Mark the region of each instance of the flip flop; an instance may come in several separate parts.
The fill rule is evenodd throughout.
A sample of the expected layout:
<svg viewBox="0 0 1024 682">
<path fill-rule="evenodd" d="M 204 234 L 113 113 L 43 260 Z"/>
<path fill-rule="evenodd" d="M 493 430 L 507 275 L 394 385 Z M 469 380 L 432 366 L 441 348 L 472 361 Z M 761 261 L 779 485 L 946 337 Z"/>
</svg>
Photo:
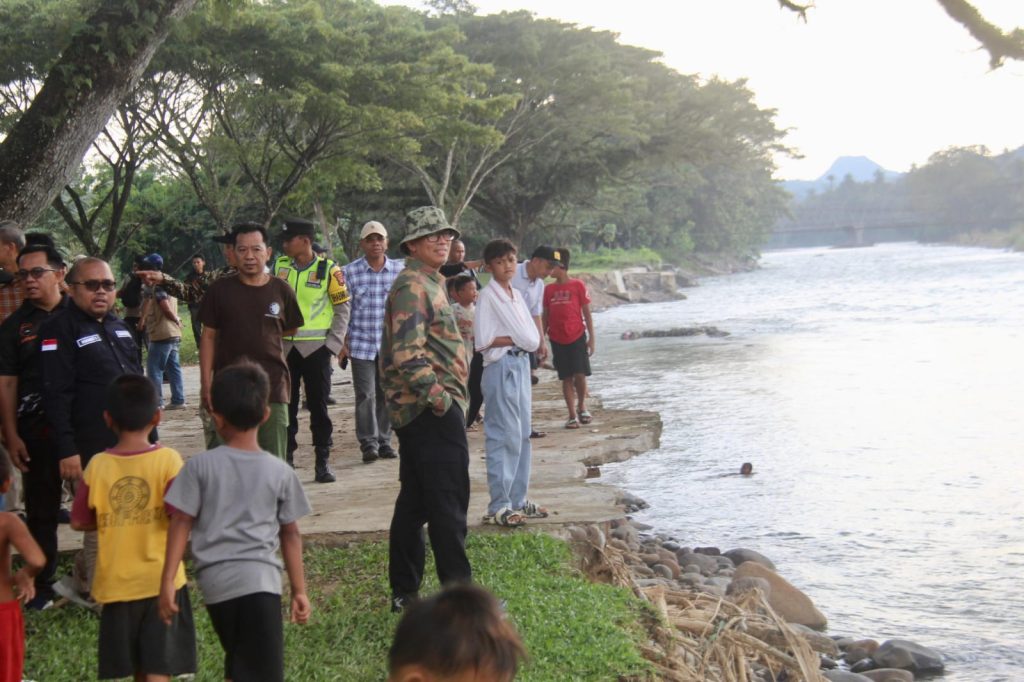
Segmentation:
<svg viewBox="0 0 1024 682">
<path fill-rule="evenodd" d="M 546 437 L 547 433 L 534 430 L 531 433 L 529 437 L 532 439 L 542 438 Z"/>
<path fill-rule="evenodd" d="M 575 418 L 569 418 L 565 424 L 565 429 L 579 429 L 580 425 L 579 421 Z"/>
<path fill-rule="evenodd" d="M 591 423 L 593 419 L 592 415 L 587 410 L 583 410 L 579 412 L 578 418 L 580 423 L 584 425 Z"/>
</svg>

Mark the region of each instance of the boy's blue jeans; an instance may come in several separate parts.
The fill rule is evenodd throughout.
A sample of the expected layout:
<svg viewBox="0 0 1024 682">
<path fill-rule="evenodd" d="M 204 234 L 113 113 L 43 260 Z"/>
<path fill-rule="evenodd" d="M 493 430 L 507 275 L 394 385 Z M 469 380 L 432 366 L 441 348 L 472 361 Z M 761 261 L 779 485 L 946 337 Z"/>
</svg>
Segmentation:
<svg viewBox="0 0 1024 682">
<path fill-rule="evenodd" d="M 484 422 L 487 475 L 490 498 L 487 513 L 493 515 L 505 507 L 514 510 L 523 508 L 526 501 L 531 469 L 531 390 L 529 357 L 525 354 L 514 355 L 510 352 L 497 362 L 484 367 L 481 384 L 486 407 Z"/>
</svg>

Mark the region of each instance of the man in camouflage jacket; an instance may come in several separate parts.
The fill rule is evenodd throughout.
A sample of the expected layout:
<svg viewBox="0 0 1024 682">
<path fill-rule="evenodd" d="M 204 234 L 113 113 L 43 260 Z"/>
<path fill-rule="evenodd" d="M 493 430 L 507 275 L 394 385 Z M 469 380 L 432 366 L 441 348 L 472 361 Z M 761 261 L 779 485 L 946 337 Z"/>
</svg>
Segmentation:
<svg viewBox="0 0 1024 682">
<path fill-rule="evenodd" d="M 212 237 L 213 241 L 223 245 L 223 252 L 227 265 L 213 270 L 207 270 L 186 282 L 174 278 L 161 271 L 145 271 L 141 270 L 136 273 L 148 286 L 159 286 L 169 295 L 193 306 L 200 304 L 204 294 L 213 282 L 223 277 L 237 274 L 237 270 L 234 265 L 234 253 L 233 249 L 234 241 L 237 231 L 233 228 L 229 234 Z"/>
<path fill-rule="evenodd" d="M 469 495 L 468 450 L 465 430 L 468 366 L 467 356 L 439 267 L 446 262 L 451 241 L 460 235 L 448 223 L 441 209 L 432 206 L 413 209 L 406 217 L 406 236 L 399 245 L 407 257 L 405 269 L 396 277 L 386 303 L 380 358 L 383 388 L 391 421 L 399 440 L 401 485 L 390 528 L 389 577 L 392 593 L 392 610 L 398 612 L 417 597 L 424 571 L 423 524 L 427 524 L 440 583 L 469 582 L 473 574 L 465 552 Z"/>
</svg>

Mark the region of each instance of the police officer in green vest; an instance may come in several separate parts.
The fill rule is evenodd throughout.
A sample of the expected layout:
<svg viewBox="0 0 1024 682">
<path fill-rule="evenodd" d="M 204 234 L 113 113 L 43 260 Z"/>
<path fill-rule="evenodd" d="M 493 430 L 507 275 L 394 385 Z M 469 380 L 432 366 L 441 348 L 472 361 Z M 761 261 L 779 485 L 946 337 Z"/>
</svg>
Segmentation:
<svg viewBox="0 0 1024 682">
<path fill-rule="evenodd" d="M 282 228 L 284 256 L 277 258 L 273 265 L 273 274 L 287 282 L 294 289 L 306 323 L 291 337 L 285 337 L 284 350 L 291 377 L 287 457 L 290 464 L 297 446 L 297 419 L 300 400 L 300 382 L 305 384 L 315 456 L 315 481 L 326 484 L 336 480 L 329 466 L 333 427 L 327 411 L 327 398 L 330 388 L 331 360 L 342 351 L 350 314 L 350 297 L 340 268 L 331 259 L 316 256 L 313 250 L 315 226 L 311 221 L 300 219 L 287 219 Z"/>
</svg>

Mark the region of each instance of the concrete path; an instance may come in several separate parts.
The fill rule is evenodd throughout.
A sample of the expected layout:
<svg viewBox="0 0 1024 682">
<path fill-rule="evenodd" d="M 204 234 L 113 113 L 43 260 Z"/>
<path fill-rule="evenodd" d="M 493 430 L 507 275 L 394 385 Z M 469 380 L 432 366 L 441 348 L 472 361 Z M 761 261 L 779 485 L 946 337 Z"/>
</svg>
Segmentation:
<svg viewBox="0 0 1024 682">
<path fill-rule="evenodd" d="M 530 525 L 601 521 L 622 516 L 622 507 L 615 504 L 618 490 L 587 479 L 587 466 L 622 460 L 657 447 L 662 425 L 658 413 L 602 409 L 593 401 L 594 422 L 577 430 L 565 430 L 566 410 L 555 372 L 540 369 L 541 383 L 534 387 L 534 428 L 547 433 L 546 438 L 534 439 L 530 498 L 551 511 L 549 519 L 530 521 Z M 296 455 L 296 468 L 315 513 L 299 522 L 303 532 L 320 540 L 342 539 L 353 533 L 380 533 L 388 530 L 398 487 L 398 460 L 381 460 L 363 465 L 354 430 L 353 395 L 349 372 L 335 369 L 332 393 L 339 403 L 329 409 L 335 430 L 331 464 L 338 479 L 334 484 L 316 484 L 313 479 L 313 454 L 307 412 L 300 411 L 299 449 Z M 165 412 L 160 429 L 161 443 L 176 448 L 186 458 L 204 450 L 202 426 L 198 414 L 198 367 L 185 369 L 187 410 Z M 479 526 L 488 501 L 482 425 L 469 434 L 471 487 L 469 526 Z M 60 549 L 72 549 L 79 541 L 79 534 L 61 526 Z"/>
</svg>

